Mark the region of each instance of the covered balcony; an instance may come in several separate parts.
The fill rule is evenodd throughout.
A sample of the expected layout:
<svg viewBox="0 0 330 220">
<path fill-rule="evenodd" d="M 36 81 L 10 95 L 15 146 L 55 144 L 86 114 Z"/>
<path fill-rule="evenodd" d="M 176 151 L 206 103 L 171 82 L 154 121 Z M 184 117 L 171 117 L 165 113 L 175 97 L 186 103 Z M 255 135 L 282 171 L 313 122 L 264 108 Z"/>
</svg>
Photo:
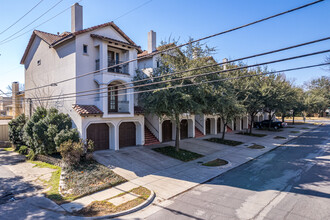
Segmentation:
<svg viewBox="0 0 330 220">
<path fill-rule="evenodd" d="M 135 72 L 134 72 L 137 67 L 136 61 L 134 62 L 125 63 L 125 62 L 136 58 L 137 54 L 136 49 L 140 50 L 140 48 L 135 45 L 103 36 L 92 34 L 90 36 L 96 39 L 95 44 L 96 49 L 98 50 L 98 54 L 95 60 L 95 70 L 103 70 L 99 73 L 95 74 L 96 78 L 102 78 L 101 75 L 109 73 L 122 74 L 124 77 L 129 76 L 133 76 Z M 113 66 L 116 65 L 115 67 L 107 68 Z M 100 79 L 96 80 L 100 82 Z"/>
</svg>

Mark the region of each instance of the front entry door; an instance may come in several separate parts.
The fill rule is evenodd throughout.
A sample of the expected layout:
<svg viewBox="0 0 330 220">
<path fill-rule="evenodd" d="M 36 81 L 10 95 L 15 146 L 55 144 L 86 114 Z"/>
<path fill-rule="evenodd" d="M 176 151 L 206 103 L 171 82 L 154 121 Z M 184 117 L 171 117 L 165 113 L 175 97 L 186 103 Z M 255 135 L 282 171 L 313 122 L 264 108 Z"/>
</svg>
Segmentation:
<svg viewBox="0 0 330 220">
<path fill-rule="evenodd" d="M 188 138 L 188 120 L 184 119 L 181 121 L 180 128 L 180 139 L 183 139 Z"/>
<path fill-rule="evenodd" d="M 208 118 L 207 118 L 205 123 L 206 129 L 206 134 L 210 134 L 211 128 L 211 120 Z"/>
<path fill-rule="evenodd" d="M 165 120 L 162 124 L 162 141 L 164 142 L 171 141 L 172 139 L 172 124 L 170 120 Z"/>
</svg>

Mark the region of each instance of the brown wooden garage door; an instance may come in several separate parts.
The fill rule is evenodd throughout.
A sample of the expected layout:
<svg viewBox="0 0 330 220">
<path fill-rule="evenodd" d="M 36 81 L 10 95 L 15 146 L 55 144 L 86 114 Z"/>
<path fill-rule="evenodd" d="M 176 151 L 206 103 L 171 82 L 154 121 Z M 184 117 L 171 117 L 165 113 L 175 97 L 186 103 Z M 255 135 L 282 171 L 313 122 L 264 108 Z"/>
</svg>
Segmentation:
<svg viewBox="0 0 330 220">
<path fill-rule="evenodd" d="M 170 120 L 165 120 L 162 124 L 162 141 L 164 142 L 171 141 L 172 139 L 172 124 Z"/>
<path fill-rule="evenodd" d="M 136 144 L 136 128 L 135 123 L 131 122 L 124 122 L 120 124 L 119 131 L 119 147 L 135 146 Z"/>
<path fill-rule="evenodd" d="M 188 138 L 188 120 L 184 119 L 181 121 L 180 128 L 180 139 L 183 139 Z"/>
<path fill-rule="evenodd" d="M 87 131 L 87 139 L 91 140 L 93 141 L 95 146 L 95 150 L 104 150 L 109 149 L 109 127 L 108 125 L 104 123 L 99 123 L 101 124 L 92 124 L 88 126 Z"/>
<path fill-rule="evenodd" d="M 210 134 L 211 130 L 211 120 L 208 118 L 207 117 L 205 124 L 206 128 L 205 126 L 206 134 Z"/>
</svg>

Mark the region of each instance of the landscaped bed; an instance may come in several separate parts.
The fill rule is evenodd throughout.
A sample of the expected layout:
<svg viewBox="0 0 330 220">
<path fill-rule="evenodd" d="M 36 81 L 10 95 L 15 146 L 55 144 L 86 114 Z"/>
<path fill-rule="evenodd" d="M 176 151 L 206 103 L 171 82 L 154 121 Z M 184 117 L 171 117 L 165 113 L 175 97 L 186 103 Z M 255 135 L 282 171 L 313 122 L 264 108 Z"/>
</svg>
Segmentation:
<svg viewBox="0 0 330 220">
<path fill-rule="evenodd" d="M 30 161 L 35 164 L 39 167 L 45 167 L 55 169 L 50 180 L 45 182 L 49 189 L 45 194 L 48 198 L 54 201 L 59 204 L 72 201 L 80 197 L 114 186 L 127 181 L 127 180 L 120 176 L 116 174 L 112 171 L 106 167 L 92 160 L 81 162 L 79 165 L 69 169 L 65 169 L 64 177 L 64 181 L 66 188 L 66 193 L 62 191 L 62 196 L 59 192 L 59 183 L 62 169 L 60 167 L 43 162 L 37 161 Z"/>
<path fill-rule="evenodd" d="M 63 181 L 64 181 L 66 188 L 66 193 L 62 192 L 66 196 L 76 199 L 76 198 L 96 192 L 122 183 L 128 181 L 120 176 L 116 174 L 108 168 L 100 164 L 93 160 L 83 161 L 77 165 L 71 168 L 66 168 Z"/>
<path fill-rule="evenodd" d="M 275 136 L 274 139 L 287 139 L 285 137 L 281 136 Z"/>
<path fill-rule="evenodd" d="M 210 138 L 208 139 L 203 139 L 210 142 L 212 142 L 222 144 L 231 146 L 235 146 L 243 144 L 243 142 L 236 141 L 232 140 L 225 140 L 218 138 Z"/>
<path fill-rule="evenodd" d="M 76 215 L 88 217 L 109 215 L 127 210 L 128 210 L 137 206 L 141 204 L 147 200 L 151 194 L 150 190 L 140 186 L 140 187 L 132 189 L 129 193 L 132 193 L 139 196 L 139 197 L 124 203 L 117 206 L 116 206 L 107 200 L 99 201 L 95 201 L 90 204 L 77 212 L 73 213 Z M 116 197 L 124 195 L 128 193 L 124 193 L 117 196 Z"/>
<path fill-rule="evenodd" d="M 298 131 L 290 131 L 290 133 L 301 133 Z"/>
<path fill-rule="evenodd" d="M 222 166 L 228 164 L 228 161 L 217 158 L 217 159 L 201 164 L 204 166 L 214 167 L 218 166 Z"/>
<path fill-rule="evenodd" d="M 254 145 L 248 147 L 248 148 L 253 149 L 261 149 L 266 148 L 264 146 L 256 144 L 252 144 Z"/>
<path fill-rule="evenodd" d="M 176 147 L 170 146 L 165 146 L 167 147 L 153 148 L 154 152 L 155 151 L 170 157 L 186 162 L 197 159 L 204 156 L 205 155 L 203 155 L 193 152 L 187 150 L 181 149 L 177 152 L 175 148 Z"/>
<path fill-rule="evenodd" d="M 267 136 L 267 134 L 263 134 L 253 133 L 239 132 L 235 134 L 237 134 L 250 136 L 257 137 L 262 137 Z"/>
</svg>

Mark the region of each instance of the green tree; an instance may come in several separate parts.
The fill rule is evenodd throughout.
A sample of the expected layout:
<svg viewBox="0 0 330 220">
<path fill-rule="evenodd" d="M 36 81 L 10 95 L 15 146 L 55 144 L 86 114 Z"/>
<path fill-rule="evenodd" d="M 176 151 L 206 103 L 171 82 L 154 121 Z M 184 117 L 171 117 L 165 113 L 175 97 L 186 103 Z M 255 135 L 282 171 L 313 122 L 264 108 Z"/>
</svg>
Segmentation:
<svg viewBox="0 0 330 220">
<path fill-rule="evenodd" d="M 262 74 L 268 70 L 266 69 L 258 68 L 252 69 L 243 69 L 236 72 L 235 76 L 239 77 L 240 76 L 250 75 L 252 77 L 246 77 L 239 79 L 233 81 L 234 88 L 235 88 L 238 99 L 244 107 L 248 116 L 249 120 L 249 133 L 251 134 L 253 129 L 254 119 L 257 114 L 263 110 L 264 106 L 264 97 L 261 89 L 264 82 L 263 78 L 266 76 L 258 75 L 256 74 Z M 244 66 L 244 64 L 239 64 L 240 67 Z M 232 75 L 232 73 L 229 74 Z"/>
<path fill-rule="evenodd" d="M 211 114 L 215 114 L 220 117 L 223 124 L 222 133 L 222 139 L 225 139 L 226 128 L 229 122 L 233 121 L 237 117 L 241 116 L 246 110 L 242 104 L 238 100 L 235 92 L 231 83 L 226 82 L 215 85 L 209 85 L 207 89 L 203 90 L 206 97 L 205 99 L 208 101 L 208 105 L 205 106 L 204 112 Z"/>
<path fill-rule="evenodd" d="M 23 138 L 23 128 L 26 123 L 27 119 L 24 114 L 22 114 L 17 117 L 17 118 L 12 120 L 8 123 L 9 129 L 9 138 L 13 145 L 23 145 L 25 144 Z"/>
<path fill-rule="evenodd" d="M 325 111 L 330 105 L 330 77 L 328 76 L 321 76 L 320 78 L 314 79 L 307 83 L 305 83 L 305 87 L 307 88 L 306 97 L 306 105 L 308 106 L 308 110 L 307 110 L 309 114 L 317 113 L 320 115 L 325 112 Z"/>
<path fill-rule="evenodd" d="M 290 91 L 291 93 L 290 87 L 290 83 L 286 81 L 285 76 L 282 74 L 271 74 L 264 77 L 263 78 L 264 83 L 263 84 L 261 88 L 261 90 L 263 98 L 265 108 L 264 109 L 265 112 L 268 112 L 269 116 L 269 120 L 272 120 L 275 116 L 276 113 L 285 111 L 289 108 L 290 102 L 288 95 Z M 269 128 L 271 128 L 271 121 L 269 124 Z"/>
<path fill-rule="evenodd" d="M 301 113 L 307 109 L 307 108 L 305 104 L 305 99 L 304 101 L 305 94 L 302 88 L 296 87 L 293 88 L 294 92 L 293 94 L 292 111 L 292 118 L 293 116 L 292 124 L 296 123 L 295 122 L 295 117 L 297 113 Z"/>
<path fill-rule="evenodd" d="M 53 108 L 47 110 L 43 108 L 38 107 L 36 111 L 32 116 L 30 120 L 28 121 L 24 127 L 24 139 L 29 147 L 33 149 L 35 153 L 39 154 L 52 154 L 56 152 L 56 148 L 55 139 L 56 135 L 63 130 L 67 130 L 72 128 L 72 124 L 71 119 L 68 114 L 59 113 L 57 109 Z"/>
<path fill-rule="evenodd" d="M 188 86 L 205 80 L 205 77 L 196 77 L 183 80 L 176 80 L 178 77 L 192 76 L 196 76 L 202 73 L 211 71 L 217 68 L 212 67 L 200 70 L 191 71 L 173 75 L 168 75 L 168 73 L 182 71 L 206 65 L 215 62 L 209 55 L 215 50 L 199 43 L 193 43 L 184 48 L 176 49 L 170 52 L 165 53 L 160 56 L 159 61 L 161 65 L 157 68 L 154 68 L 152 74 L 149 76 L 138 70 L 135 80 L 144 79 L 149 79 L 141 83 L 134 83 L 137 85 L 152 83 L 169 80 L 175 80 L 158 84 L 149 85 L 144 87 L 137 88 L 138 91 L 142 91 L 152 89 L 156 89 L 155 91 L 142 93 L 139 94 L 139 103 L 144 109 L 146 113 L 154 114 L 161 118 L 167 117 L 174 121 L 176 125 L 176 130 L 175 145 L 177 152 L 180 147 L 180 122 L 182 114 L 188 113 L 189 114 L 201 112 L 205 102 L 198 86 Z M 175 44 L 167 44 L 163 42 L 163 46 L 159 49 L 165 49 Z M 152 78 L 162 76 L 164 77 L 154 79 Z"/>
</svg>

